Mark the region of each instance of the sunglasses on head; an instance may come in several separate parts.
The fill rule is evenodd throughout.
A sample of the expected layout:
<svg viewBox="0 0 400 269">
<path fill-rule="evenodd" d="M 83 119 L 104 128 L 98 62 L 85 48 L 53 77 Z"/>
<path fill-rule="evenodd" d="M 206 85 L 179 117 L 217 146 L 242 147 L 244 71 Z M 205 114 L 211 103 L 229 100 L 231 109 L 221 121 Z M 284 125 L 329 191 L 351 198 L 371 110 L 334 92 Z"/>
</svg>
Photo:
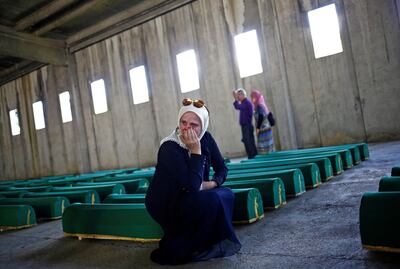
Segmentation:
<svg viewBox="0 0 400 269">
<path fill-rule="evenodd" d="M 187 98 L 183 99 L 182 103 L 184 106 L 188 106 L 192 104 L 196 107 L 199 108 L 203 107 L 204 105 L 205 107 L 205 104 L 203 100 L 195 99 L 194 99 Z"/>
</svg>

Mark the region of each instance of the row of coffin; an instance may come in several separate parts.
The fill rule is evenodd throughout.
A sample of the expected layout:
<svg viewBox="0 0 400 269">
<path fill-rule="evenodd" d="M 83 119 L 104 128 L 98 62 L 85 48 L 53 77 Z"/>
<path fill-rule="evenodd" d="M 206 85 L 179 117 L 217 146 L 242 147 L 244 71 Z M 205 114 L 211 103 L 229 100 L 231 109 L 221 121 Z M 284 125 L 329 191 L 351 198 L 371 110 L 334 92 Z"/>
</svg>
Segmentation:
<svg viewBox="0 0 400 269">
<path fill-rule="evenodd" d="M 143 203 L 147 187 L 155 169 L 138 170 L 120 173 L 101 172 L 73 177 L 48 178 L 42 181 L 30 181 L 28 185 L 0 185 L 0 195 L 9 196 L 19 196 L 15 198 L 4 198 L 0 200 L 0 225 L 14 228 L 32 225 L 34 220 L 33 213 L 42 218 L 58 218 L 62 216 L 64 234 L 87 238 L 108 238 L 147 241 L 158 240 L 163 234 L 158 224 L 154 222 L 148 214 Z M 307 188 L 314 188 L 364 160 L 368 159 L 369 153 L 367 143 L 275 152 L 268 155 L 261 155 L 251 160 L 247 160 L 240 163 L 227 163 L 229 170 L 227 180 L 223 185 L 232 189 L 235 195 L 233 221 L 237 223 L 250 223 L 264 217 L 264 209 L 276 209 L 284 205 L 287 197 L 296 197 L 305 192 Z M 18 221 L 26 221 L 5 224 L 2 216 L 10 215 L 10 209 L 18 213 Z M 48 210 L 43 209 L 43 204 L 48 204 Z M 9 210 L 4 215 L 2 210 Z M 52 206 L 58 208 L 50 210 Z"/>
<path fill-rule="evenodd" d="M 384 176 L 380 179 L 378 192 L 367 192 L 363 194 L 361 201 L 359 217 L 360 219 L 360 227 L 361 241 L 364 248 L 371 250 L 390 252 L 396 252 L 400 253 L 400 166 L 392 167 L 391 176 Z"/>
</svg>

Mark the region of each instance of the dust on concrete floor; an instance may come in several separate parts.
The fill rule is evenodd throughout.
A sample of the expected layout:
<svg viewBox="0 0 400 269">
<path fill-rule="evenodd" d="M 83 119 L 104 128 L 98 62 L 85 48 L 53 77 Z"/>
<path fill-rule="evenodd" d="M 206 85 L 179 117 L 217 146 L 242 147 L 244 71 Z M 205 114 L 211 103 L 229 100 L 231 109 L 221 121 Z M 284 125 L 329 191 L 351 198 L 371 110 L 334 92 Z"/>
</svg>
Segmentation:
<svg viewBox="0 0 400 269">
<path fill-rule="evenodd" d="M 361 196 L 365 191 L 377 191 L 379 179 L 385 174 L 389 174 L 392 166 L 400 164 L 400 141 L 379 144 L 370 144 L 370 159 L 356 166 L 317 188 L 308 191 L 299 197 L 288 200 L 287 205 L 275 211 L 267 211 L 264 219 L 249 225 L 236 226 L 237 234 L 243 246 L 239 253 L 235 256 L 179 266 L 178 268 L 296 268 L 400 268 L 400 254 L 370 252 L 361 248 L 358 214 Z M 44 222 L 33 228 L 0 234 L 0 268 L 75 268 L 166 268 L 170 266 L 159 266 L 149 261 L 149 255 L 157 244 L 144 244 L 125 241 L 93 240 L 85 239 L 80 241 L 75 238 L 63 236 L 60 219 L 59 221 Z"/>
</svg>

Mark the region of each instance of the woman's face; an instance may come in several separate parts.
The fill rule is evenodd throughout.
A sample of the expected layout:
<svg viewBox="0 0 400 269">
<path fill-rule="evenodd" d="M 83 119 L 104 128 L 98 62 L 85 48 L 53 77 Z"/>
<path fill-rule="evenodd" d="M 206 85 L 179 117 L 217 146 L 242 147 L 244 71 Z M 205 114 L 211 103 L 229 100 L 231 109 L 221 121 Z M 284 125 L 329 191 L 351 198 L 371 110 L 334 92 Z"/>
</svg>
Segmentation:
<svg viewBox="0 0 400 269">
<path fill-rule="evenodd" d="M 252 102 L 254 104 L 258 103 L 257 102 L 257 97 L 255 96 L 251 96 Z"/>
<path fill-rule="evenodd" d="M 181 134 L 191 128 L 192 129 L 194 130 L 198 137 L 200 136 L 202 127 L 201 124 L 200 118 L 193 112 L 185 112 L 187 113 L 183 114 L 179 122 L 179 126 L 180 132 Z"/>
</svg>

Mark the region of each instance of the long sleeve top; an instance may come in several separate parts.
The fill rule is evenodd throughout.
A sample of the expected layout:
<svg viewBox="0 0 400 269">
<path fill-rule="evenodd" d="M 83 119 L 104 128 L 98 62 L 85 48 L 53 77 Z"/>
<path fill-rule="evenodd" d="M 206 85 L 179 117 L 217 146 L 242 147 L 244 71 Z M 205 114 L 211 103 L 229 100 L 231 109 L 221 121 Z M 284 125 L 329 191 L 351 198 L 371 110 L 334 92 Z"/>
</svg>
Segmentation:
<svg viewBox="0 0 400 269">
<path fill-rule="evenodd" d="M 260 106 L 257 106 L 255 110 L 254 116 L 255 118 L 256 125 L 256 129 L 261 129 L 265 119 L 266 119 L 267 115 L 267 114 L 264 109 Z"/>
<path fill-rule="evenodd" d="M 168 227 L 175 217 L 176 206 L 183 192 L 196 192 L 200 191 L 200 186 L 203 181 L 209 181 L 210 165 L 215 172 L 212 179 L 220 186 L 225 181 L 227 174 L 227 167 L 215 141 L 210 133 L 206 132 L 200 141 L 202 154 L 189 154 L 188 150 L 183 148 L 173 141 L 167 141 L 162 144 L 159 149 L 156 170 L 152 181 L 150 184 L 146 197 L 146 207 L 153 218 L 163 226 Z"/>
<path fill-rule="evenodd" d="M 235 109 L 240 111 L 239 120 L 239 122 L 241 125 L 250 124 L 252 123 L 253 109 L 253 105 L 250 100 L 249 101 L 246 97 L 242 102 L 240 102 L 236 100 L 235 101 L 233 104 Z"/>
</svg>

